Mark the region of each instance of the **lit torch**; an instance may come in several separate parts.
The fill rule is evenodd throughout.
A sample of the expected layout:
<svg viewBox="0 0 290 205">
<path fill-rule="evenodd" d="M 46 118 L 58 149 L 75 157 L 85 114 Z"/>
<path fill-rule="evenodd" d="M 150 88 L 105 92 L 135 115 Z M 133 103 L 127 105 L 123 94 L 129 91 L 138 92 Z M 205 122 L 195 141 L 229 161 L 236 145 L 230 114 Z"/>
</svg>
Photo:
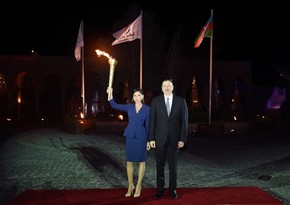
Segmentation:
<svg viewBox="0 0 290 205">
<path fill-rule="evenodd" d="M 115 67 L 117 63 L 117 60 L 111 56 L 107 53 L 99 50 L 96 50 L 97 55 L 100 57 L 101 55 L 106 57 L 108 58 L 109 66 L 110 64 L 109 80 L 108 87 L 111 88 L 112 88 L 114 73 Z M 112 98 L 113 97 L 108 95 L 108 100 Z"/>
</svg>

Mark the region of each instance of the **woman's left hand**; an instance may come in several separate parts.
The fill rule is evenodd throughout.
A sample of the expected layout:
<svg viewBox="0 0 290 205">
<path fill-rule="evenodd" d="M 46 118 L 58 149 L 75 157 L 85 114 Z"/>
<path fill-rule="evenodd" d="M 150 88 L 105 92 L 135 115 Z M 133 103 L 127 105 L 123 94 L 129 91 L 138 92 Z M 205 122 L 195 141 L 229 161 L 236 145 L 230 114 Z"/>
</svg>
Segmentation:
<svg viewBox="0 0 290 205">
<path fill-rule="evenodd" d="M 151 143 L 147 142 L 147 151 L 150 150 L 151 146 L 150 148 L 150 144 Z"/>
</svg>

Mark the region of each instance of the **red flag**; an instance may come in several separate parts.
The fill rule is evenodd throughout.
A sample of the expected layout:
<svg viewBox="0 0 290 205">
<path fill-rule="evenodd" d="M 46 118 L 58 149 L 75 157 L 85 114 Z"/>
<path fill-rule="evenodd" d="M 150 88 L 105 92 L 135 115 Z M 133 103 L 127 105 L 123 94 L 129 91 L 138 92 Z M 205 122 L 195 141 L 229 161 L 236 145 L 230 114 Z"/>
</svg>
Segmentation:
<svg viewBox="0 0 290 205">
<path fill-rule="evenodd" d="M 213 35 L 213 18 L 212 14 L 206 23 L 203 27 L 201 31 L 196 39 L 194 45 L 195 43 L 194 48 L 198 48 L 202 42 L 203 40 L 203 38 L 208 37 L 212 37 Z"/>
<path fill-rule="evenodd" d="M 112 44 L 112 46 L 122 43 L 130 41 L 132 41 L 138 38 L 141 39 L 142 37 L 142 16 L 140 15 L 136 20 L 126 27 L 117 32 L 113 33 L 113 35 L 116 39 Z"/>
<path fill-rule="evenodd" d="M 79 61 L 81 58 L 81 47 L 85 46 L 84 45 L 83 36 L 83 21 L 81 21 L 78 34 L 77 40 L 74 53 L 75 55 L 76 60 Z"/>
</svg>

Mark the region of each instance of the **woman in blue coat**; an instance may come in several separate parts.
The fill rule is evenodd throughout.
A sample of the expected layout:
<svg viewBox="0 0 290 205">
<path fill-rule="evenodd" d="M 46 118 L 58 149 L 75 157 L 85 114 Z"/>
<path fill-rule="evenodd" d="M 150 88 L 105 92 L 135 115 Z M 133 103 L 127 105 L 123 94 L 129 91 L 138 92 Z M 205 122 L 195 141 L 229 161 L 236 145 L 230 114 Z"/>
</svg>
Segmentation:
<svg viewBox="0 0 290 205">
<path fill-rule="evenodd" d="M 135 192 L 133 197 L 139 197 L 141 193 L 142 185 L 142 181 L 144 176 L 145 170 L 145 163 L 147 155 L 147 151 L 151 148 L 148 141 L 149 127 L 149 121 L 150 107 L 144 104 L 144 95 L 142 89 L 135 89 L 133 92 L 133 98 L 131 103 L 121 104 L 117 104 L 113 98 L 113 88 L 107 88 L 108 98 L 111 108 L 122 111 L 127 112 L 128 116 L 128 124 L 125 130 L 124 135 L 126 139 L 125 147 L 127 172 L 128 184 L 128 190 L 124 197 L 129 197 L 133 194 L 135 187 L 133 180 L 134 172 L 134 163 L 139 163 L 139 167 L 138 180 Z"/>
</svg>

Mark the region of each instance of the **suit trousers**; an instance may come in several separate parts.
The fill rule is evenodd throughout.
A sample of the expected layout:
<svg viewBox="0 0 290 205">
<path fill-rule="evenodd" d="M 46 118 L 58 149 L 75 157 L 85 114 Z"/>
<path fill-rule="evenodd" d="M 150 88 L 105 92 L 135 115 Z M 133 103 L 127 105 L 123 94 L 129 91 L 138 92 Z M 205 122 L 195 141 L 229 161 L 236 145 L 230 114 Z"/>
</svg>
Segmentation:
<svg viewBox="0 0 290 205">
<path fill-rule="evenodd" d="M 176 188 L 177 184 L 177 165 L 179 150 L 177 147 L 171 147 L 169 142 L 167 140 L 167 143 L 163 146 L 157 147 L 155 148 L 155 152 L 157 171 L 157 189 L 161 191 L 165 190 L 164 189 L 165 183 L 165 165 L 166 161 L 167 161 L 169 169 L 169 190 L 173 192 Z"/>
</svg>

